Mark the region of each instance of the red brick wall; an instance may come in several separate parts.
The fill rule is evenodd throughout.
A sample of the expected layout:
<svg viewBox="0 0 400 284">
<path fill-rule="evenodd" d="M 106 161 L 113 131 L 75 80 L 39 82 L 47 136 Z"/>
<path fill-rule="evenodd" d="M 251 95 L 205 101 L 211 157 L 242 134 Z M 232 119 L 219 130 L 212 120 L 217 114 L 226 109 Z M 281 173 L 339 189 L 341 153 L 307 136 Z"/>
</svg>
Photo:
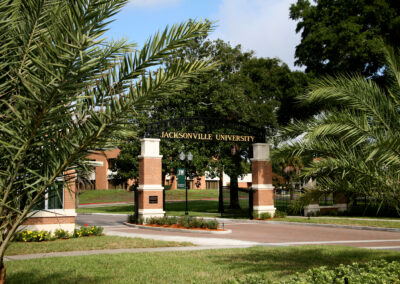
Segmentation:
<svg viewBox="0 0 400 284">
<path fill-rule="evenodd" d="M 162 162 L 161 158 L 155 158 L 153 157 L 149 158 L 141 157 L 143 158 L 139 158 L 139 184 L 142 185 L 161 185 L 162 177 Z"/>
<path fill-rule="evenodd" d="M 95 189 L 107 189 L 109 188 L 108 183 L 108 171 L 109 167 L 108 163 L 108 159 L 112 159 L 116 158 L 119 154 L 120 153 L 120 149 L 114 148 L 116 149 L 111 149 L 103 151 L 99 151 L 95 153 L 88 156 L 87 158 L 93 160 L 100 162 L 103 162 L 103 166 L 99 166 L 95 167 L 96 178 L 95 183 Z"/>
<path fill-rule="evenodd" d="M 264 161 L 252 161 L 252 183 L 255 184 L 272 184 L 272 164 L 268 162 Z"/>
<path fill-rule="evenodd" d="M 75 223 L 75 217 L 34 217 L 26 220 L 23 224 L 24 225 L 35 225 L 54 224 L 62 224 Z"/>
</svg>

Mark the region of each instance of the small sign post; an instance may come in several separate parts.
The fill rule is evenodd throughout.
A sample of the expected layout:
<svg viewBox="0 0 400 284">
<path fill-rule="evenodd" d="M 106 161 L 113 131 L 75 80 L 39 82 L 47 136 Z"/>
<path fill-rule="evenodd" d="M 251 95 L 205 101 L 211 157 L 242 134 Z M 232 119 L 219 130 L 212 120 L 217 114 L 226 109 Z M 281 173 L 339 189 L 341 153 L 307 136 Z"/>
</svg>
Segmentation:
<svg viewBox="0 0 400 284">
<path fill-rule="evenodd" d="M 180 189 L 185 189 L 186 187 L 186 178 L 185 169 L 183 168 L 178 168 L 177 171 L 177 188 Z"/>
</svg>

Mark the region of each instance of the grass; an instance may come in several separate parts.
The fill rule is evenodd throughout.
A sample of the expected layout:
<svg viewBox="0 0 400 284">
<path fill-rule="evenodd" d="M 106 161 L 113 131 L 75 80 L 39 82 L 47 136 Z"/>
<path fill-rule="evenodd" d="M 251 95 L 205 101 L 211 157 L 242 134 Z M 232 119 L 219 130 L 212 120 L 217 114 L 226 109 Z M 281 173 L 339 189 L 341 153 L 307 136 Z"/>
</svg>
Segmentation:
<svg viewBox="0 0 400 284">
<path fill-rule="evenodd" d="M 296 217 L 288 217 L 286 218 L 277 218 L 273 220 L 276 221 L 296 222 L 305 223 L 328 224 L 346 225 L 365 226 L 375 227 L 396 228 L 400 228 L 400 222 L 392 222 L 386 219 L 366 220 L 362 220 L 347 218 L 349 219 L 343 218 L 332 218 L 314 217 L 316 218 L 311 217 L 310 219 L 306 218 Z"/>
<path fill-rule="evenodd" d="M 209 217 L 220 216 L 220 213 L 218 213 L 218 200 L 213 200 L 195 201 L 191 200 L 193 201 L 188 201 L 189 215 L 195 217 Z M 122 205 L 117 205 L 103 206 L 87 208 L 78 208 L 77 211 L 79 213 L 101 213 L 124 214 L 133 214 L 134 210 L 134 205 L 130 204 L 124 204 Z M 241 209 L 235 210 L 228 209 L 229 205 L 229 200 L 224 200 L 225 211 L 223 217 L 248 217 L 248 199 L 239 199 Z M 183 216 L 185 213 L 185 201 L 180 201 L 178 202 L 166 202 L 166 211 L 168 216 Z"/>
<path fill-rule="evenodd" d="M 198 251 L 104 255 L 95 255 L 74 257 L 50 258 L 6 262 L 9 283 L 224 283 L 234 277 L 239 277 L 249 274 L 263 274 L 265 278 L 273 281 L 286 279 L 298 272 L 302 273 L 310 268 L 325 265 L 333 268 L 341 263 L 348 264 L 355 262 L 363 263 L 375 259 L 386 259 L 387 261 L 400 260 L 400 252 L 381 251 L 329 246 L 308 246 L 306 247 L 293 247 L 271 248 L 259 247 L 243 249 L 233 249 Z"/>
<path fill-rule="evenodd" d="M 108 205 L 95 207 L 81 208 L 77 208 L 76 211 L 78 213 L 98 213 L 119 214 L 133 214 L 134 210 L 134 205 L 132 204 L 122 204 L 120 205 Z"/>
<path fill-rule="evenodd" d="M 79 200 L 80 204 L 89 203 L 100 203 L 125 202 L 134 202 L 134 193 L 121 189 L 111 189 L 109 190 L 87 190 L 79 194 Z"/>
<path fill-rule="evenodd" d="M 188 190 L 188 200 L 195 199 L 213 198 L 217 199 L 218 197 L 218 190 L 216 189 L 211 189 L 201 190 L 192 189 Z M 185 200 L 185 190 L 178 189 L 176 190 L 167 190 L 166 193 L 166 201 L 171 200 Z M 228 191 L 224 191 L 224 195 L 228 196 Z"/>
<path fill-rule="evenodd" d="M 55 252 L 78 251 L 109 249 L 132 248 L 142 248 L 165 247 L 186 246 L 194 244 L 183 242 L 185 243 L 161 241 L 149 239 L 133 238 L 110 236 L 100 236 L 96 237 L 88 237 L 72 239 L 43 242 L 12 242 L 6 252 L 6 255 L 20 255 L 25 254 L 46 253 Z"/>
<path fill-rule="evenodd" d="M 101 203 L 124 202 L 134 202 L 134 193 L 121 189 L 112 189 L 108 190 L 89 190 L 79 193 L 79 200 L 80 204 L 91 203 Z M 188 192 L 188 200 L 198 199 L 213 198 L 218 199 L 218 189 L 209 189 L 203 190 L 189 189 Z M 185 190 L 166 190 L 166 201 L 179 200 L 185 200 Z M 224 194 L 225 197 L 229 197 L 229 191 L 225 191 Z"/>
</svg>

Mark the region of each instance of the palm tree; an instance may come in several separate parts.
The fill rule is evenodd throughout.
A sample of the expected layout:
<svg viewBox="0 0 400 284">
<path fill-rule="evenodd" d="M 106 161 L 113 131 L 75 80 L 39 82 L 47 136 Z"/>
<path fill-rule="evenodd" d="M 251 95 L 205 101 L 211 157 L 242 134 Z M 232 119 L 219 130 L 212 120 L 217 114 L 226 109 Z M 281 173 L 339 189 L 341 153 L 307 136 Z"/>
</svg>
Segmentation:
<svg viewBox="0 0 400 284">
<path fill-rule="evenodd" d="M 300 156 L 294 156 L 286 158 L 280 157 L 276 160 L 273 160 L 273 166 L 276 172 L 277 173 L 284 178 L 285 182 L 286 190 L 289 190 L 290 194 L 290 201 L 294 200 L 294 182 L 298 180 L 299 175 L 303 167 L 304 167 L 302 159 Z"/>
<path fill-rule="evenodd" d="M 368 195 L 372 199 L 398 208 L 400 197 L 400 64 L 399 58 L 391 48 L 384 47 L 386 58 L 385 72 L 389 75 L 390 81 L 384 88 L 379 86 L 371 79 L 366 79 L 360 75 L 343 75 L 335 77 L 327 77 L 316 82 L 312 87 L 311 91 L 304 99 L 310 103 L 322 103 L 326 108 L 311 120 L 304 122 L 297 122 L 284 129 L 282 133 L 283 137 L 295 137 L 301 135 L 296 141 L 285 145 L 278 150 L 278 155 L 285 157 L 300 155 L 312 155 L 317 158 L 302 170 L 301 176 L 316 178 L 318 186 L 314 189 L 323 192 L 332 192 L 345 191 L 348 195 L 363 194 Z"/>
<path fill-rule="evenodd" d="M 153 98 L 174 93 L 186 86 L 188 79 L 213 67 L 208 60 L 196 61 L 178 57 L 166 67 L 160 68 L 164 59 L 171 56 L 176 49 L 185 45 L 196 37 L 206 36 L 211 27 L 208 21 L 191 22 L 175 25 L 155 35 L 147 41 L 140 51 L 136 45 L 125 41 L 107 41 L 102 37 L 110 20 L 128 1 L 124 0 L 79 0 L 75 1 L 59 0 L 34 0 L 14 1 L 0 1 L 0 216 L 1 220 L 0 231 L 0 283 L 5 282 L 4 254 L 17 229 L 26 219 L 28 214 L 57 178 L 64 175 L 65 181 L 72 177 L 66 174 L 85 166 L 85 158 L 91 149 L 102 148 L 113 145 L 121 139 L 135 135 L 135 116 L 137 112 L 147 110 Z"/>
</svg>

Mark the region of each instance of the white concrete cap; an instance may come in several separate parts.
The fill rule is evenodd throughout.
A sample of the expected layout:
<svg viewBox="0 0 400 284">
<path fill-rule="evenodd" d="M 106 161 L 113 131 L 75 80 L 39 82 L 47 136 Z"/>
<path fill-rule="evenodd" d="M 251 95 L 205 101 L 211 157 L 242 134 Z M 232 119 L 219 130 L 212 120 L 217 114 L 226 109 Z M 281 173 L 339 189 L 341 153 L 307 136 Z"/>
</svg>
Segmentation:
<svg viewBox="0 0 400 284">
<path fill-rule="evenodd" d="M 141 153 L 140 157 L 154 157 L 159 158 L 163 156 L 160 156 L 160 139 L 148 138 L 144 138 L 140 140 L 141 142 Z"/>
<path fill-rule="evenodd" d="M 269 144 L 265 143 L 257 143 L 253 144 L 253 160 L 269 160 L 270 156 L 269 155 Z"/>
</svg>

